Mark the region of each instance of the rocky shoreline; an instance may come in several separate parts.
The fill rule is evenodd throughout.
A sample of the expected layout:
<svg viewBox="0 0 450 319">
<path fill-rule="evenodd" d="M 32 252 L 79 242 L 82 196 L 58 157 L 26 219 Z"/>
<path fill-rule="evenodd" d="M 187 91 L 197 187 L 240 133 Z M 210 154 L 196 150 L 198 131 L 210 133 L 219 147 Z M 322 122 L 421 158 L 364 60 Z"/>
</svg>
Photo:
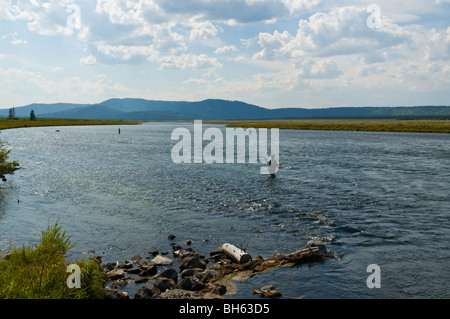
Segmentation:
<svg viewBox="0 0 450 319">
<path fill-rule="evenodd" d="M 130 299 L 129 294 L 121 288 L 131 282 L 144 285 L 134 294 L 134 299 L 221 299 L 226 294 L 233 294 L 232 280 L 245 280 L 260 272 L 279 267 L 298 265 L 304 263 L 318 262 L 331 256 L 323 243 L 315 241 L 308 242 L 303 249 L 293 253 L 284 255 L 278 252 L 274 253 L 273 257 L 265 259 L 259 256 L 252 259 L 248 254 L 229 244 L 225 244 L 211 251 L 207 257 L 191 249 L 191 241 L 186 239 L 184 248 L 174 242 L 170 244 L 172 248 L 172 256 L 168 257 L 170 253 L 166 251 L 161 252 L 155 251 L 149 253 L 150 257 L 144 258 L 138 255 L 122 262 L 101 263 L 101 257 L 95 257 L 100 263 L 100 267 L 107 277 L 108 281 L 105 291 L 105 299 Z M 280 292 L 274 289 L 273 284 L 257 289 L 253 289 L 253 293 L 268 298 L 277 298 L 281 296 Z M 236 256 L 240 254 L 246 257 L 241 260 Z M 176 236 L 170 235 L 168 239 L 173 240 Z M 231 253 L 229 247 L 233 248 Z"/>
</svg>

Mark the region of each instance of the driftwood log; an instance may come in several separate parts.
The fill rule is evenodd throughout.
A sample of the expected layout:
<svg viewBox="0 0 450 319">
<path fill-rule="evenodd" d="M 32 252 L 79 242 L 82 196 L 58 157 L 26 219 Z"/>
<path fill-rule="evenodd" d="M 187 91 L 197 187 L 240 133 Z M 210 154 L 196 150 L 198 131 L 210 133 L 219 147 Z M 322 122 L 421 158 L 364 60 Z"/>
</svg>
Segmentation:
<svg viewBox="0 0 450 319">
<path fill-rule="evenodd" d="M 227 243 L 226 243 L 221 246 L 222 251 L 229 257 L 236 262 L 240 264 L 243 264 L 248 262 L 251 261 L 251 256 L 235 246 Z"/>
<path fill-rule="evenodd" d="M 235 274 L 240 271 L 250 271 L 249 276 L 261 272 L 274 268 L 278 268 L 284 266 L 289 266 L 298 265 L 304 263 L 314 262 L 323 260 L 326 256 L 319 251 L 319 247 L 309 247 L 296 252 L 284 255 L 280 253 L 276 253 L 272 258 L 265 259 L 260 256 L 258 256 L 252 260 L 242 264 L 236 263 L 225 264 L 219 268 L 219 277 L 222 277 L 232 273 Z"/>
</svg>

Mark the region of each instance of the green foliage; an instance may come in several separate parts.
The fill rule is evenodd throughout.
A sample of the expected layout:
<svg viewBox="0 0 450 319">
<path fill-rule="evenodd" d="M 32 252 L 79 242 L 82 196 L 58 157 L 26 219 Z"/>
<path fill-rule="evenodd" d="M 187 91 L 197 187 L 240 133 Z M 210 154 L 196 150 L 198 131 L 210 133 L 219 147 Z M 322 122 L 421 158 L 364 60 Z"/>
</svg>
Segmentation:
<svg viewBox="0 0 450 319">
<path fill-rule="evenodd" d="M 9 108 L 8 119 L 11 120 L 15 119 L 15 109 L 14 107 L 10 109 Z"/>
<path fill-rule="evenodd" d="M 450 133 L 450 120 L 399 120 L 379 119 L 373 120 L 369 119 L 365 120 L 361 119 L 294 119 L 290 120 L 272 120 L 250 121 L 230 121 L 226 122 L 228 127 L 242 127 L 265 128 L 293 129 L 312 130 L 329 130 L 352 131 L 374 131 L 397 132 Z"/>
<path fill-rule="evenodd" d="M 0 130 L 5 129 L 17 128 L 30 127 L 39 127 L 62 126 L 69 126 L 92 125 L 132 125 L 141 124 L 142 122 L 131 121 L 109 120 L 94 120 L 72 119 L 56 119 L 36 118 L 36 120 L 32 121 L 28 118 L 19 118 L 13 121 L 11 121 L 5 118 L 0 118 Z"/>
<path fill-rule="evenodd" d="M 75 288 L 71 289 L 67 287 L 67 268 L 68 264 L 65 259 L 66 252 L 75 245 L 70 244 L 70 239 L 65 232 L 61 231 L 61 227 L 56 223 L 41 234 L 40 244 L 33 247 L 22 247 L 5 256 L 0 262 L 0 299 L 96 299 L 103 298 L 103 289 L 105 281 L 105 276 L 100 269 L 97 261 L 91 260 L 87 261 L 83 260 L 79 260 L 75 263 L 80 266 L 81 272 L 81 288 L 77 289 Z"/>
<path fill-rule="evenodd" d="M 9 174 L 13 174 L 13 172 L 19 168 L 19 163 L 16 161 L 8 161 L 10 152 L 6 147 L 3 141 L 0 140 L 0 178 L 2 178 L 4 182 L 6 179 L 4 175 Z"/>
</svg>

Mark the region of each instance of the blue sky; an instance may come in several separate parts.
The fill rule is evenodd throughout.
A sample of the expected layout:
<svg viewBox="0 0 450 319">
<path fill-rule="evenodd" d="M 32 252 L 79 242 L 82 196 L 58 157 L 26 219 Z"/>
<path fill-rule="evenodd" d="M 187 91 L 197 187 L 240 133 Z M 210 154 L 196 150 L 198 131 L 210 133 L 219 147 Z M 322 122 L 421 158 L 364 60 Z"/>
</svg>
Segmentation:
<svg viewBox="0 0 450 319">
<path fill-rule="evenodd" d="M 314 108 L 345 106 L 450 105 L 450 0 L 372 0 L 368 1 L 280 0 L 68 0 L 0 0 L 0 108 L 18 107 L 32 103 L 97 103 L 110 98 L 132 97 L 159 100 L 180 100 L 195 101 L 211 98 L 239 100 L 269 108 L 290 107 Z M 378 11 L 367 11 L 373 3 Z"/>
</svg>

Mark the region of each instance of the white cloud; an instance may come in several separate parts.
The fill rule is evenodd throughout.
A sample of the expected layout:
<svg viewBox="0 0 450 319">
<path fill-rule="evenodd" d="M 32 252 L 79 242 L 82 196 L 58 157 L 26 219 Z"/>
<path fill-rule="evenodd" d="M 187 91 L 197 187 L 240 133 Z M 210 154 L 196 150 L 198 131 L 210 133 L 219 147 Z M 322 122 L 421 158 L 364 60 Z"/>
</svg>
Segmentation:
<svg viewBox="0 0 450 319">
<path fill-rule="evenodd" d="M 80 64 L 91 65 L 95 64 L 97 63 L 96 58 L 96 57 L 92 55 L 88 55 L 90 56 L 85 57 L 80 60 Z"/>
<path fill-rule="evenodd" d="M 55 102 L 62 101 L 69 99 L 73 100 L 82 98 L 95 99 L 103 99 L 112 96 L 132 94 L 134 92 L 121 84 L 110 80 L 106 75 L 99 74 L 89 79 L 81 79 L 75 76 L 56 81 L 39 72 L 35 72 L 23 69 L 12 68 L 4 69 L 0 68 L 0 74 L 4 75 L 0 78 L 1 90 L 13 95 L 24 91 L 28 92 L 28 96 L 33 96 L 35 102 L 40 99 L 46 100 L 50 95 Z"/>
<path fill-rule="evenodd" d="M 228 45 L 230 46 L 225 46 L 218 48 L 213 52 L 216 54 L 222 54 L 230 52 L 236 52 L 239 50 L 233 45 Z"/>
<path fill-rule="evenodd" d="M 216 58 L 211 58 L 204 54 L 197 55 L 188 54 L 184 54 L 177 56 L 161 57 L 157 59 L 160 64 L 162 69 L 182 69 L 180 70 L 189 69 L 199 70 L 217 69 L 222 67 L 222 64 L 215 59 Z"/>
<path fill-rule="evenodd" d="M 118 70 L 139 64 L 147 73 L 150 84 L 163 83 L 159 78 L 168 76 L 172 88 L 190 96 L 208 94 L 218 97 L 234 98 L 235 94 L 244 97 L 258 96 L 263 102 L 268 91 L 274 97 L 294 100 L 310 91 L 322 96 L 318 101 L 333 103 L 342 93 L 342 99 L 352 100 L 352 94 L 360 94 L 359 89 L 397 88 L 399 92 L 424 91 L 443 88 L 447 82 L 450 54 L 450 28 L 444 12 L 450 0 L 377 0 L 381 10 L 382 25 L 380 29 L 367 28 L 368 7 L 372 0 L 336 2 L 327 2 L 320 0 L 165 0 L 3 0 L 0 10 L 0 26 L 9 31 L 0 36 L 3 57 L 0 66 L 9 71 L 10 79 L 1 78 L 11 88 L 33 87 L 36 91 L 59 95 L 51 87 L 67 87 L 87 93 L 83 81 L 104 93 L 116 87 L 126 93 L 126 83 L 133 85 L 129 77 L 117 76 Z M 13 55 L 27 42 L 41 51 L 40 42 L 67 56 L 64 72 L 70 72 L 67 79 L 61 79 L 63 72 L 52 72 L 54 65 L 50 58 L 23 52 L 17 58 Z M 116 83 L 105 78 L 94 79 L 85 73 L 87 68 L 74 68 L 75 66 L 95 64 L 110 76 L 116 76 Z M 80 7 L 78 20 L 70 16 L 76 12 L 74 5 Z M 170 69 L 180 72 L 164 72 Z M 28 76 L 27 80 L 17 81 Z M 189 88 L 183 91 L 183 85 Z"/>
<path fill-rule="evenodd" d="M 219 32 L 219 28 L 217 28 L 214 24 L 209 21 L 203 21 L 199 22 L 196 22 L 191 25 L 192 29 L 190 33 L 189 39 L 192 41 L 204 42 L 208 42 L 215 39 L 215 38 Z"/>
</svg>

